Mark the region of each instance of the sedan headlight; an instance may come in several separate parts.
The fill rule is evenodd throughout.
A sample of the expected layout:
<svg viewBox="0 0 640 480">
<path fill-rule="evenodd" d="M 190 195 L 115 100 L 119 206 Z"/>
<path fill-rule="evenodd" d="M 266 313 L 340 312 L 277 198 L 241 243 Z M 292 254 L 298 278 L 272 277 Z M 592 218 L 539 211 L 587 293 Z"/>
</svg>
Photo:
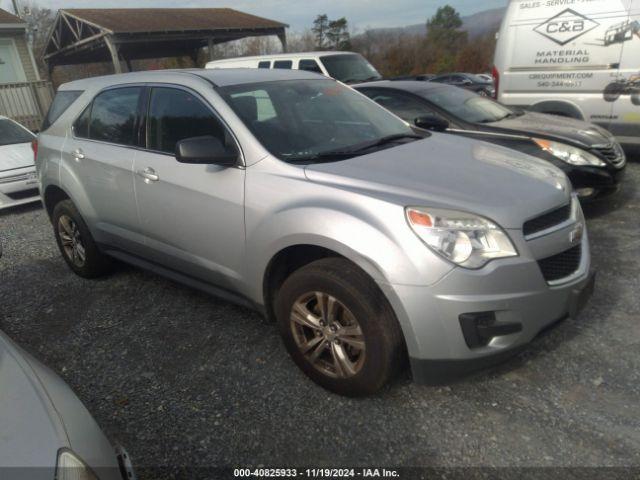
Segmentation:
<svg viewBox="0 0 640 480">
<path fill-rule="evenodd" d="M 594 166 L 601 167 L 606 166 L 606 162 L 587 151 L 561 143 L 543 139 L 534 138 L 533 140 L 540 148 L 566 163 L 571 165 L 580 166 Z"/>
<path fill-rule="evenodd" d="M 481 268 L 493 259 L 517 256 L 517 252 L 508 236 L 499 226 L 487 219 L 473 214 L 457 211 L 416 207 L 406 207 L 406 216 L 409 224 L 418 237 L 431 249 L 448 260 L 460 266 L 471 269 Z"/>
<path fill-rule="evenodd" d="M 56 473 L 56 480 L 98 480 L 95 475 L 85 463 L 72 452 L 69 450 L 64 449 L 59 452 Z"/>
</svg>

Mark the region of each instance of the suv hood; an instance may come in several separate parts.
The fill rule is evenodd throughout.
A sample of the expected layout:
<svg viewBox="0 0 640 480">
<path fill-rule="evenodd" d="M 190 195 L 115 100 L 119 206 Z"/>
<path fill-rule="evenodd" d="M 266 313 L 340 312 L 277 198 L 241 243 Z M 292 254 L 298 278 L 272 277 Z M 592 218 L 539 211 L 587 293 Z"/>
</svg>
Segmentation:
<svg viewBox="0 0 640 480">
<path fill-rule="evenodd" d="M 524 221 L 568 202 L 572 190 L 569 181 L 561 171 L 549 163 L 503 147 L 475 140 L 434 133 L 430 138 L 343 161 L 310 165 L 305 168 L 306 176 L 310 181 L 338 186 L 406 206 L 417 205 L 461 210 L 481 215 L 495 221 L 504 228 L 521 229 Z"/>
<path fill-rule="evenodd" d="M 612 143 L 612 136 L 602 128 L 583 121 L 554 115 L 530 112 L 526 112 L 525 114 L 515 118 L 507 119 L 489 124 L 487 126 L 511 133 L 525 134 L 529 136 L 537 135 L 547 138 L 553 137 L 555 139 L 571 143 L 577 143 L 592 147 L 598 145 L 606 145 Z"/>
</svg>

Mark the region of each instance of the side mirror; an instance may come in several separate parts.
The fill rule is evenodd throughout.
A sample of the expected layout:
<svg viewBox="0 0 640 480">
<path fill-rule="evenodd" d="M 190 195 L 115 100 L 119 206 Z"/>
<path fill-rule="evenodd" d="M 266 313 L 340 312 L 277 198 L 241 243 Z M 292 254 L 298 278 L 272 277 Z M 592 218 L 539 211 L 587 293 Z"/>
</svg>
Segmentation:
<svg viewBox="0 0 640 480">
<path fill-rule="evenodd" d="M 175 154 L 177 161 L 181 163 L 194 164 L 212 164 L 224 166 L 232 166 L 237 163 L 239 155 L 235 147 L 229 147 L 223 144 L 218 138 L 211 136 L 203 136 L 184 139 L 177 143 Z"/>
<path fill-rule="evenodd" d="M 419 117 L 414 120 L 414 124 L 418 127 L 422 129 L 440 132 L 446 131 L 449 128 L 450 124 L 447 120 L 439 116 L 435 115 L 428 115 Z"/>
</svg>

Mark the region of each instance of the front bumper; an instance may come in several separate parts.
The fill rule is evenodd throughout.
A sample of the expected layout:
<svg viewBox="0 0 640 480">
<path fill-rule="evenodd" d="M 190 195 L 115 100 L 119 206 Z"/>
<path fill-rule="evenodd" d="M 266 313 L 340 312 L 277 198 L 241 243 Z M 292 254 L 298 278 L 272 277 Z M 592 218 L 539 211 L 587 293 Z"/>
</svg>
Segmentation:
<svg viewBox="0 0 640 480">
<path fill-rule="evenodd" d="M 429 286 L 384 285 L 380 286 L 390 300 L 403 329 L 415 382 L 425 384 L 437 384 L 503 359 L 524 346 L 536 337 L 541 330 L 566 317 L 576 315 L 587 300 L 593 288 L 594 276 L 590 271 L 590 253 L 588 237 L 585 233 L 580 243 L 582 251 L 578 267 L 572 274 L 559 281 L 547 282 L 537 261 L 570 248 L 571 233 L 577 224 L 573 223 L 551 233 L 532 240 L 510 233 L 520 253 L 519 257 L 491 262 L 480 270 L 455 268 L 435 285 Z M 483 344 L 472 344 L 462 326 L 464 317 L 479 314 L 490 314 L 500 334 L 491 337 Z"/>
<path fill-rule="evenodd" d="M 592 201 L 612 194 L 618 191 L 625 175 L 626 168 L 617 169 L 613 168 L 583 167 L 578 168 L 576 167 L 565 171 L 569 178 L 575 191 L 578 192 L 581 201 Z"/>
<path fill-rule="evenodd" d="M 38 188 L 37 176 L 35 170 L 35 166 L 0 172 L 0 210 L 34 202 L 40 201 L 40 194 Z"/>
</svg>

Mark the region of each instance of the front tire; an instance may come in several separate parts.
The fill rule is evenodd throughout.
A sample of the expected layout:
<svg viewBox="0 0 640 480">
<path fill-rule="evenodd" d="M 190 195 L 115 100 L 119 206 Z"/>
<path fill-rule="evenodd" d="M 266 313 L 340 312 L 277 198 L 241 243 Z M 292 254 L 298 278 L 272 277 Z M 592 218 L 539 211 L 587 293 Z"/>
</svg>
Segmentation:
<svg viewBox="0 0 640 480">
<path fill-rule="evenodd" d="M 112 271 L 112 262 L 110 258 L 100 252 L 86 224 L 75 206 L 71 200 L 63 200 L 56 205 L 53 210 L 52 219 L 56 241 L 64 260 L 74 273 L 84 278 L 96 278 L 105 275 Z"/>
<path fill-rule="evenodd" d="M 390 306 L 375 283 L 355 265 L 342 258 L 327 258 L 312 263 L 294 272 L 283 284 L 276 298 L 275 311 L 281 335 L 288 351 L 293 359 L 306 375 L 323 387 L 338 394 L 349 396 L 362 396 L 371 394 L 382 388 L 396 373 L 404 356 L 404 344 L 401 329 Z"/>
</svg>

